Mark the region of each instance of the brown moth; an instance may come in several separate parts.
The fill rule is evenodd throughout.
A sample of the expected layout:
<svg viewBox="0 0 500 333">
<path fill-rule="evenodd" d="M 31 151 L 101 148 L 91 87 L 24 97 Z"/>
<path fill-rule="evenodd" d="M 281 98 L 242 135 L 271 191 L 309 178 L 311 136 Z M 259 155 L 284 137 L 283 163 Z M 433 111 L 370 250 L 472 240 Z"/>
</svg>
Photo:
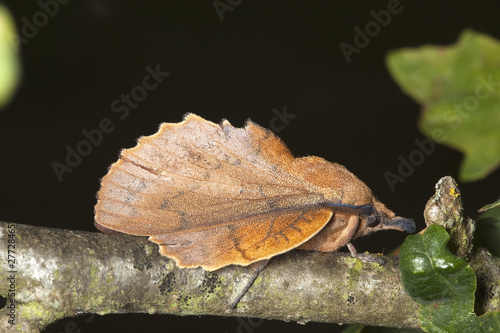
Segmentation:
<svg viewBox="0 0 500 333">
<path fill-rule="evenodd" d="M 141 236 L 149 236 L 149 240 L 159 244 L 161 254 L 174 259 L 180 268 L 200 267 L 212 271 L 228 265 L 246 265 L 272 257 L 295 248 L 322 251 L 334 251 L 347 244 L 354 256 L 354 247 L 349 243 L 352 239 L 381 230 L 394 229 L 411 233 L 416 229 L 413 220 L 398 217 L 375 198 L 372 192 L 363 182 L 341 165 L 313 156 L 294 158 L 283 142 L 272 132 L 250 121 L 242 128 L 235 128 L 226 119 L 218 125 L 193 114 L 189 114 L 181 124 L 163 123 L 155 135 L 140 138 L 136 147 L 123 150 L 118 161 L 111 166 L 109 172 L 103 179 L 95 211 L 95 227 L 106 232 L 114 231 Z"/>
</svg>

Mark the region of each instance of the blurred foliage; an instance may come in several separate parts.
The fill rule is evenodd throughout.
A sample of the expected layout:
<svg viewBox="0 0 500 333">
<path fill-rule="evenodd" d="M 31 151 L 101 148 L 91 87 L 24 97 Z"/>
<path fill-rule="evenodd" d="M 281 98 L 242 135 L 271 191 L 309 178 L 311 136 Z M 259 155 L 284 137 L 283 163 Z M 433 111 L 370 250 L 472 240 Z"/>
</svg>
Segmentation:
<svg viewBox="0 0 500 333">
<path fill-rule="evenodd" d="M 482 212 L 476 219 L 477 224 L 477 228 L 474 237 L 474 246 L 487 248 L 493 255 L 500 257 L 500 207 L 496 206 Z M 498 200 L 495 204 L 490 204 L 493 205 L 498 204 Z"/>
<path fill-rule="evenodd" d="M 360 325 L 350 325 L 347 329 L 342 332 L 343 333 L 414 333 L 423 332 L 422 330 L 418 329 L 400 329 L 396 328 L 378 327 L 368 327 Z"/>
<path fill-rule="evenodd" d="M 430 225 L 423 235 L 414 235 L 407 237 L 401 249 L 400 256 L 400 267 L 402 283 L 406 291 L 414 300 L 420 304 L 419 313 L 420 324 L 424 331 L 429 332 L 500 332 L 500 312 L 491 312 L 478 317 L 474 313 L 474 304 L 476 284 L 476 277 L 473 269 L 469 267 L 467 261 L 453 255 L 447 248 L 450 237 L 443 227 L 436 225 Z"/>
<path fill-rule="evenodd" d="M 479 209 L 479 212 L 484 212 L 486 211 L 500 206 L 500 199 L 495 202 L 490 204 L 488 204 Z"/>
<path fill-rule="evenodd" d="M 21 67 L 19 57 L 19 36 L 17 33 L 13 19 L 8 9 L 4 5 L 0 3 L 0 108 L 4 107 L 12 98 L 20 80 L 21 74 Z"/>
<path fill-rule="evenodd" d="M 438 142 L 463 152 L 465 156 L 459 172 L 462 181 L 472 181 L 484 178 L 500 165 L 500 45 L 498 41 L 490 37 L 467 29 L 460 37 L 456 44 L 448 46 L 425 46 L 396 50 L 389 53 L 387 59 L 387 65 L 391 74 L 402 90 L 423 107 L 418 126 L 423 133 Z"/>
</svg>

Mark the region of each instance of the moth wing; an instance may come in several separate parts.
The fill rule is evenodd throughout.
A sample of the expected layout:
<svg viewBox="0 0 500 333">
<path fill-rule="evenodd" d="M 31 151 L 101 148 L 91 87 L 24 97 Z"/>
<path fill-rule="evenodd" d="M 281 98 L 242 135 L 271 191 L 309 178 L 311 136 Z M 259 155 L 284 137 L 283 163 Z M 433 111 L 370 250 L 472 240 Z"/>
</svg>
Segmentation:
<svg viewBox="0 0 500 333">
<path fill-rule="evenodd" d="M 258 260 L 267 259 L 296 247 L 310 239 L 327 224 L 333 213 L 330 209 L 317 209 L 288 212 L 283 214 L 269 214 L 265 216 L 255 216 L 234 222 L 186 232 L 169 233 L 150 237 L 150 240 L 160 245 L 160 253 L 168 257 L 174 258 L 179 267 L 192 268 L 201 266 L 206 270 L 215 270 L 230 264 L 247 265 Z"/>
<path fill-rule="evenodd" d="M 323 194 L 287 170 L 294 158 L 281 140 L 270 131 L 250 122 L 243 128 L 235 128 L 226 121 L 219 125 L 192 114 L 179 124 L 163 123 L 155 135 L 140 138 L 136 147 L 122 151 L 120 159 L 110 167 L 108 174 L 103 178 L 95 211 L 96 226 L 103 231 L 116 231 L 135 235 L 154 236 L 174 232 L 194 232 L 199 229 L 242 220 L 250 217 L 284 212 L 292 208 L 312 206 L 324 200 Z"/>
</svg>

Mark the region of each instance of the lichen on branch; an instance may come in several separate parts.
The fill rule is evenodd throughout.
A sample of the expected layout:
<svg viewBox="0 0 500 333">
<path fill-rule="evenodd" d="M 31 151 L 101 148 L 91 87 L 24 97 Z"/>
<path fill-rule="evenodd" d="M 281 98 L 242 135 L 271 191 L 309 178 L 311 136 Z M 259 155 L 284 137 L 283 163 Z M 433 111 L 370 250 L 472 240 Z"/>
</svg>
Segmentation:
<svg viewBox="0 0 500 333">
<path fill-rule="evenodd" d="M 91 313 L 103 314 L 120 313 L 158 313 L 180 315 L 212 315 L 249 317 L 304 322 L 357 323 L 382 326 L 415 327 L 417 305 L 401 289 L 396 257 L 386 257 L 384 265 L 363 262 L 351 257 L 346 253 L 320 253 L 298 250 L 276 257 L 260 275 L 235 309 L 231 309 L 229 304 L 246 284 L 251 274 L 249 267 L 229 266 L 214 272 L 207 272 L 202 269 L 178 269 L 173 260 L 160 256 L 157 246 L 143 237 L 54 229 L 1 222 L 0 227 L 1 242 L 0 254 L 6 259 L 8 226 L 14 226 L 15 233 L 17 269 L 15 283 L 15 328 L 21 331 L 38 332 L 49 324 L 62 318 Z M 0 279 L 0 294 L 6 298 L 9 288 L 9 280 Z M 13 326 L 5 320 L 0 320 L 0 331 L 12 330 Z M 9 309 L 5 306 L 0 312 L 0 318 L 7 318 Z M 2 276 L 7 276 L 8 267 L 1 265 Z"/>
</svg>

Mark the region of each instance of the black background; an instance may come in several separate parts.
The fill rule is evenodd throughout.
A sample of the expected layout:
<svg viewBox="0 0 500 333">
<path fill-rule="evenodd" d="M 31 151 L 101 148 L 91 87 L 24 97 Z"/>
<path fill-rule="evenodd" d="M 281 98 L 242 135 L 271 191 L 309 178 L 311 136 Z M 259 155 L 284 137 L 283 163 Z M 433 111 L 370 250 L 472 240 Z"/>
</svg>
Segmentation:
<svg viewBox="0 0 500 333">
<path fill-rule="evenodd" d="M 188 111 L 215 122 L 227 117 L 234 126 L 242 126 L 248 117 L 265 127 L 270 127 L 274 108 L 296 115 L 278 134 L 296 156 L 317 155 L 345 165 L 370 186 L 381 201 L 400 215 L 415 218 L 419 229 L 423 227 L 422 211 L 438 179 L 446 174 L 456 177 L 462 154 L 441 145 L 392 192 L 384 177 L 386 171 L 397 173 L 399 154 L 406 158 L 417 148 L 413 140 L 424 140 L 416 125 L 420 107 L 400 91 L 389 75 L 385 65 L 385 55 L 391 49 L 429 44 L 453 44 L 464 28 L 472 28 L 500 39 L 498 11 L 493 2 L 401 1 L 402 10 L 363 48 L 347 62 L 339 47 L 340 42 L 353 43 L 355 26 L 362 28 L 373 19 L 369 12 L 387 9 L 388 1 L 242 1 L 220 19 L 211 1 L 121 1 L 89 0 L 70 2 L 59 6 L 59 12 L 38 28 L 38 32 L 22 44 L 23 81 L 13 102 L 0 113 L 0 189 L 0 218 L 5 221 L 59 228 L 96 231 L 93 225 L 93 208 L 100 181 L 122 148 L 133 147 L 138 136 L 154 134 L 160 122 L 179 122 Z M 111 315 L 66 319 L 48 327 L 46 332 L 63 332 L 67 329 L 84 332 L 155 330 L 174 330 L 220 332 L 246 332 L 235 318 L 134 315 Z M 52 167 L 54 160 L 65 165 L 66 145 L 75 148 L 84 137 L 81 131 L 95 129 L 103 118 L 110 118 L 115 128 L 69 173 L 65 173 L 59 181 Z M 147 65 L 171 74 L 122 120 L 111 108 L 111 103 L 142 83 Z M 468 184 L 460 184 L 467 212 L 473 217 L 479 207 L 496 199 L 500 177 L 498 171 L 485 180 Z M 254 321 L 253 332 L 273 332 L 278 329 L 290 332 L 334 332 L 335 325 L 311 323 L 304 325 L 274 321 Z M 354 242 L 360 251 L 386 252 L 401 242 L 405 236 L 397 232 L 384 232 Z M 35 1 L 6 2 L 13 13 L 22 37 L 23 25 L 44 9 Z"/>
</svg>

